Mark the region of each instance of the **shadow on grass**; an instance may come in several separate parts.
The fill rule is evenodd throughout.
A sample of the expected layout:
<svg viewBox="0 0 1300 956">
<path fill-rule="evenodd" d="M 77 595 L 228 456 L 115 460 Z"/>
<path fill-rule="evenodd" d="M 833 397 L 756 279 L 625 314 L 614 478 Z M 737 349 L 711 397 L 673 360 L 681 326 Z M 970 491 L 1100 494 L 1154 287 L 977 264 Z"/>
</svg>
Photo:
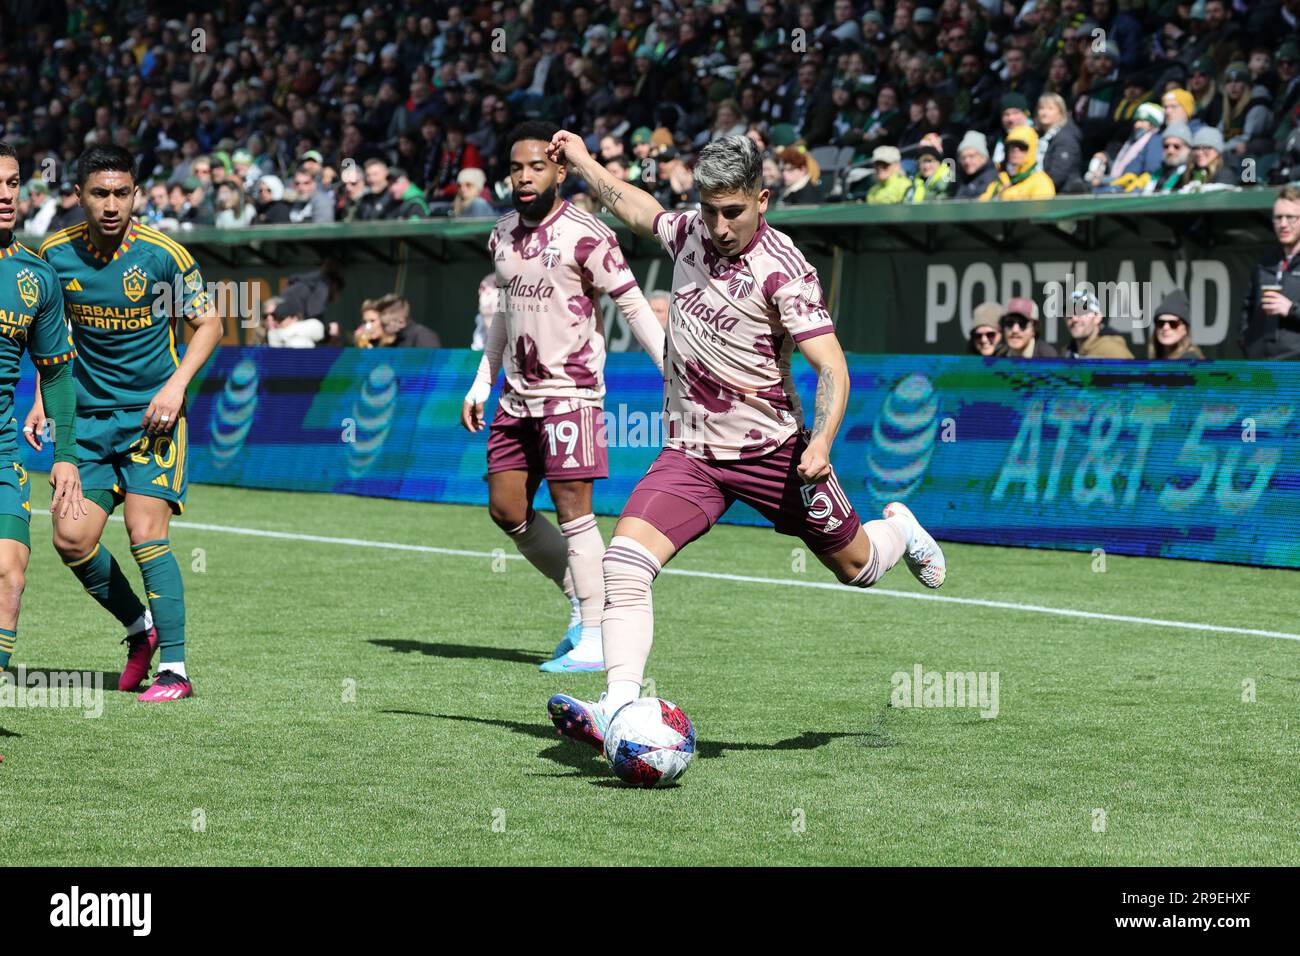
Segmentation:
<svg viewBox="0 0 1300 956">
<path fill-rule="evenodd" d="M 7 738 L 21 738 L 22 734 L 10 731 L 0 726 L 0 737 Z"/>
<path fill-rule="evenodd" d="M 539 752 L 539 756 L 560 764 L 578 773 L 555 774 L 554 776 L 589 776 L 607 779 L 610 771 L 596 753 L 584 746 L 557 739 L 553 728 L 540 723 L 530 723 L 456 715 L 399 710 L 385 710 L 381 713 L 465 722 L 503 728 L 519 734 L 555 744 Z M 798 736 L 771 743 L 724 742 L 708 740 L 697 740 L 696 752 L 699 759 L 712 759 L 723 756 L 728 751 L 806 751 L 820 748 L 837 739 L 860 738 L 863 746 L 877 747 L 898 745 L 876 729 L 863 732 L 828 732 L 806 731 Z"/>
<path fill-rule="evenodd" d="M 555 776 L 606 776 L 608 772 L 598 755 L 591 749 L 559 738 L 553 727 L 546 725 L 457 715 L 439 714 L 401 710 L 384 710 L 380 713 L 404 716 L 422 717 L 473 723 L 503 728 L 525 736 L 533 737 L 550 745 L 539 752 L 539 756 L 568 768 L 576 773 L 553 774 Z"/>
<path fill-rule="evenodd" d="M 525 663 L 535 666 L 550 658 L 539 652 L 521 649 L 498 648 L 481 645 L 469 645 L 435 642 L 427 642 L 404 639 L 372 639 L 367 642 L 400 653 L 417 653 L 430 656 L 452 659 L 479 659 L 503 661 L 509 663 Z"/>
</svg>

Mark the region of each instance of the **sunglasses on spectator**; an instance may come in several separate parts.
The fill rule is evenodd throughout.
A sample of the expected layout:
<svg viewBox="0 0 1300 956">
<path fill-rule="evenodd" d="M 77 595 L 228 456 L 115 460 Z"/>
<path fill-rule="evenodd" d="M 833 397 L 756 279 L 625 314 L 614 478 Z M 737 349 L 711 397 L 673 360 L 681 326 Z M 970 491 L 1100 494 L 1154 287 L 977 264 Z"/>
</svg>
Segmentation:
<svg viewBox="0 0 1300 956">
<path fill-rule="evenodd" d="M 1031 328 L 1034 320 L 1018 315 L 1003 317 L 1000 321 L 1000 325 L 1004 330 L 1009 329 L 1026 329 Z"/>
<path fill-rule="evenodd" d="M 1184 324 L 1182 320 L 1177 318 L 1165 319 L 1162 318 L 1154 320 L 1157 327 L 1174 328 L 1180 327 Z"/>
<path fill-rule="evenodd" d="M 994 331 L 983 332 L 981 331 L 977 331 L 973 333 L 973 338 L 977 340 L 993 340 L 997 338 L 998 333 Z"/>
</svg>

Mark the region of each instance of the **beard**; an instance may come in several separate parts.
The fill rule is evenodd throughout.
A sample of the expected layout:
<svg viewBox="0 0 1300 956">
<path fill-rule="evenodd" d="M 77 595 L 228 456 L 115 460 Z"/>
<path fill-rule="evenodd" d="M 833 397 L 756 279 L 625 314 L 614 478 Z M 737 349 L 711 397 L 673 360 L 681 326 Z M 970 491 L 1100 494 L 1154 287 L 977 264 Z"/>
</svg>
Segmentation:
<svg viewBox="0 0 1300 956">
<path fill-rule="evenodd" d="M 552 210 L 557 199 L 557 184 L 553 185 L 542 192 L 537 192 L 531 202 L 521 202 L 519 194 L 512 192 L 511 201 L 514 208 L 523 217 L 531 221 L 539 222 Z"/>
</svg>

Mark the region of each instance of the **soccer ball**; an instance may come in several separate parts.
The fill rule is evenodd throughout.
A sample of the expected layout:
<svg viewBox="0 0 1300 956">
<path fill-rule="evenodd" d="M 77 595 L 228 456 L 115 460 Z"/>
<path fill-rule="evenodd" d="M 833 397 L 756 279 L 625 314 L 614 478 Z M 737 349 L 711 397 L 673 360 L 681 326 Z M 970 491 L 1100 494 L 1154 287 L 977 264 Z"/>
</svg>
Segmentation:
<svg viewBox="0 0 1300 956">
<path fill-rule="evenodd" d="M 605 754 L 615 774 L 626 783 L 647 788 L 669 785 L 686 771 L 695 754 L 695 734 L 691 722 L 679 708 L 664 699 L 646 697 L 636 700 L 620 708 L 612 719 L 604 737 Z"/>
</svg>

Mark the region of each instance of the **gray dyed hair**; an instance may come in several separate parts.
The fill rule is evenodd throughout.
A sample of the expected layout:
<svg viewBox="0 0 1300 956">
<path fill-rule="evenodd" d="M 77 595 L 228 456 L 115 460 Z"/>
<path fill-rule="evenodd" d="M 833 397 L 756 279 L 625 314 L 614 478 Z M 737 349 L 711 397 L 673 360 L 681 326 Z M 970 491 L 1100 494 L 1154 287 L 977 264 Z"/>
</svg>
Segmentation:
<svg viewBox="0 0 1300 956">
<path fill-rule="evenodd" d="M 745 135 L 732 135 L 713 140 L 701 150 L 694 172 L 694 182 L 700 193 L 758 192 L 762 184 L 762 157 L 755 143 Z"/>
</svg>

